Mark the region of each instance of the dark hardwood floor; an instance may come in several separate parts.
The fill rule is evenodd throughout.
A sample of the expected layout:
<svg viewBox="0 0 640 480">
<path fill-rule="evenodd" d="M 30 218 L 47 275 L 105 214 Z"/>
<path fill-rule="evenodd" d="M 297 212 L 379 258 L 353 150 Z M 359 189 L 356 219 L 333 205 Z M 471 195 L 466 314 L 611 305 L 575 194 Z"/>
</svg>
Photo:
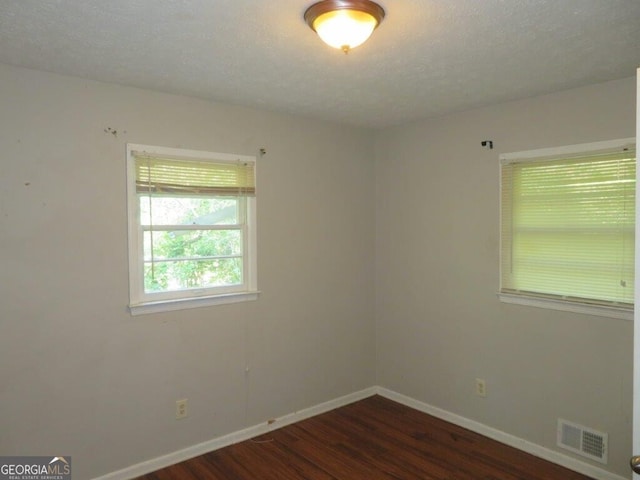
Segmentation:
<svg viewBox="0 0 640 480">
<path fill-rule="evenodd" d="M 141 477 L 140 480 L 398 480 L 590 480 L 584 476 L 446 422 L 378 396 L 374 396 L 358 402 L 277 430 L 263 436 L 212 452 Z"/>
</svg>

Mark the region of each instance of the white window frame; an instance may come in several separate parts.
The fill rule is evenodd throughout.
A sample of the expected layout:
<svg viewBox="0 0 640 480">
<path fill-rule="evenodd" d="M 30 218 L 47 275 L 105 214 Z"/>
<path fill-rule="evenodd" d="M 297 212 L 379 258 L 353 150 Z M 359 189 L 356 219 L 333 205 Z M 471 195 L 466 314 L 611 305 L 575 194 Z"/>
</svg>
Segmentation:
<svg viewBox="0 0 640 480">
<path fill-rule="evenodd" d="M 627 308 L 580 303 L 524 293 L 505 293 L 498 291 L 497 295 L 500 301 L 504 303 L 529 306 L 591 315 L 633 321 L 634 311 Z M 505 163 L 538 159 L 566 157 L 576 155 L 608 151 L 630 146 L 635 146 L 636 139 L 632 137 L 607 141 L 596 142 L 508 153 L 500 155 L 499 184 L 502 190 L 501 171 L 501 166 Z M 502 279 L 502 253 L 500 257 L 500 279 Z M 500 253 L 502 251 L 502 237 L 500 233 Z M 499 196 L 502 202 L 502 191 Z M 499 210 L 502 212 L 502 203 Z M 502 228 L 502 220 L 499 227 Z"/>
<path fill-rule="evenodd" d="M 180 290 L 171 292 L 151 293 L 144 293 L 143 230 L 140 219 L 139 202 L 136 185 L 135 157 L 132 152 L 144 152 L 150 155 L 177 159 L 231 162 L 244 161 L 256 163 L 256 157 L 251 156 L 135 144 L 126 144 L 127 184 L 128 226 L 130 310 L 132 315 L 137 315 L 257 300 L 259 293 L 257 286 L 257 269 L 256 200 L 255 196 L 246 196 L 241 199 L 246 208 L 242 209 L 244 218 L 243 225 L 243 284 L 238 286 Z"/>
</svg>

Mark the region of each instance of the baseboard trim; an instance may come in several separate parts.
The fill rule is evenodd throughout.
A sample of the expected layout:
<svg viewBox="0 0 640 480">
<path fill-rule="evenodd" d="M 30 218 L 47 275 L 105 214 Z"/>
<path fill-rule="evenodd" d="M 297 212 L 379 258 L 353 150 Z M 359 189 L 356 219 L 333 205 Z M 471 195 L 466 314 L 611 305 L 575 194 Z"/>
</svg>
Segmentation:
<svg viewBox="0 0 640 480">
<path fill-rule="evenodd" d="M 467 429 L 540 458 L 559 465 L 597 480 L 627 480 L 629 479 L 615 474 L 539 445 L 458 415 L 382 387 L 376 387 L 376 393 L 381 396 Z"/>
<path fill-rule="evenodd" d="M 94 480 L 128 480 L 221 448 L 259 436 L 274 430 L 341 407 L 377 394 L 389 399 L 472 431 L 592 478 L 596 480 L 628 480 L 628 479 L 547 448 L 431 405 L 385 388 L 375 386 L 347 395 L 262 423 L 198 444 L 95 478 Z"/>
<path fill-rule="evenodd" d="M 209 452 L 244 441 L 283 427 L 341 407 L 377 394 L 377 387 L 371 387 L 366 389 L 350 394 L 280 417 L 204 442 L 152 459 L 134 465 L 96 478 L 93 480 L 129 480 Z"/>
</svg>

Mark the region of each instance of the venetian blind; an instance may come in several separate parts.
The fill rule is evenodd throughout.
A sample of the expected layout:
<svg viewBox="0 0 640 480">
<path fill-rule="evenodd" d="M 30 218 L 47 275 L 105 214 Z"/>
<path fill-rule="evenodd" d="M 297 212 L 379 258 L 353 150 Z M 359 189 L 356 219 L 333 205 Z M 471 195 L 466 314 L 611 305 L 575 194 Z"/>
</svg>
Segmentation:
<svg viewBox="0 0 640 480">
<path fill-rule="evenodd" d="M 256 191 L 255 180 L 255 166 L 253 162 L 240 161 L 235 162 L 217 161 L 208 161 L 189 159 L 164 158 L 143 153 L 133 152 L 135 158 L 136 178 L 136 192 L 143 193 L 200 196 L 254 196 Z"/>
<path fill-rule="evenodd" d="M 634 298 L 635 178 L 635 150 L 627 148 L 614 152 L 570 157 L 503 161 L 501 169 L 501 292 L 531 294 L 579 302 L 632 307 Z"/>
</svg>

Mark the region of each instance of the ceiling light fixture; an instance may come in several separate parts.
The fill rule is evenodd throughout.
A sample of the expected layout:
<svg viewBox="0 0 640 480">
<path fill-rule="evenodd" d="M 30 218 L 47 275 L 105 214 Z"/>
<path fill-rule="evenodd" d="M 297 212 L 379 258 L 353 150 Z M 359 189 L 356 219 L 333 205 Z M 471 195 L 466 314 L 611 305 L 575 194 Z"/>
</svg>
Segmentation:
<svg viewBox="0 0 640 480">
<path fill-rule="evenodd" d="M 314 4 L 307 9 L 304 16 L 306 22 L 320 37 L 324 42 L 333 47 L 342 50 L 346 53 L 365 42 L 369 38 L 373 31 L 381 22 L 385 15 L 384 9 L 375 2 L 368 0 L 324 0 Z"/>
</svg>

